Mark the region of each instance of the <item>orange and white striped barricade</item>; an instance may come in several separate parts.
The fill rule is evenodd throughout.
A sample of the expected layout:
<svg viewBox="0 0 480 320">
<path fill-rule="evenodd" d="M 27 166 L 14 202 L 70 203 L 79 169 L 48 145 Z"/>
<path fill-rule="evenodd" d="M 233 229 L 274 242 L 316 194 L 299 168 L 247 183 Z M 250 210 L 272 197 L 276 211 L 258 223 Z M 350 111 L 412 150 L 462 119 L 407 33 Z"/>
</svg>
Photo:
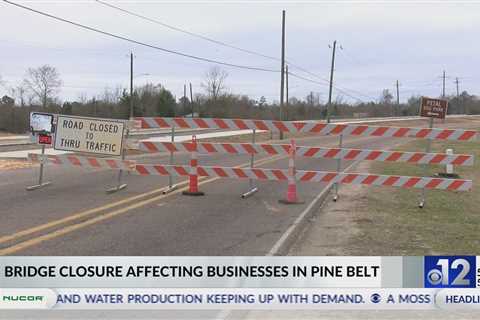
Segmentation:
<svg viewBox="0 0 480 320">
<path fill-rule="evenodd" d="M 192 147 L 190 164 L 189 183 L 189 189 L 188 191 L 184 191 L 181 193 L 185 195 L 196 196 L 203 196 L 204 192 L 199 191 L 198 186 L 198 170 L 197 147 L 196 136 L 192 134 L 192 143 L 191 141 Z M 173 174 L 169 174 L 170 177 Z"/>
<path fill-rule="evenodd" d="M 371 186 L 380 186 L 423 189 L 421 188 L 455 191 L 470 191 L 472 187 L 472 180 L 429 177 L 404 176 L 355 173 L 315 171 L 297 170 L 295 176 L 296 181 L 301 182 L 315 182 L 328 183 L 353 184 Z M 279 181 L 288 181 L 289 177 L 289 171 L 284 169 L 245 168 L 235 167 L 205 166 L 196 166 L 198 177 L 214 177 L 238 179 L 249 179 Z M 136 164 L 135 169 L 131 172 L 140 175 L 156 175 L 167 176 L 170 174 L 177 176 L 190 176 L 191 170 L 191 166 L 183 165 L 176 165 Z"/>
<path fill-rule="evenodd" d="M 433 164 L 446 165 L 450 164 L 460 166 L 472 166 L 474 163 L 474 156 L 466 154 L 458 154 L 436 153 L 414 152 L 344 148 L 336 148 L 296 146 L 296 157 L 322 158 L 329 159 L 337 159 L 355 161 L 364 161 L 403 162 L 414 164 Z M 254 155 L 260 154 L 275 155 L 288 155 L 290 148 L 290 144 L 263 144 L 259 143 L 255 144 L 245 143 L 221 143 L 197 142 L 198 153 L 202 154 L 207 153 L 245 154 Z M 191 142 L 175 142 L 177 143 L 165 142 L 138 141 L 138 149 L 145 152 L 191 152 Z"/>
<path fill-rule="evenodd" d="M 186 128 L 221 129 L 240 130 L 251 129 L 298 133 L 313 133 L 321 135 L 340 135 L 339 150 L 343 152 L 342 145 L 343 136 L 362 136 L 392 138 L 408 138 L 427 139 L 429 147 L 431 140 L 466 141 L 471 141 L 477 138 L 478 132 L 474 130 L 452 129 L 443 129 L 433 128 L 431 120 L 429 128 L 392 127 L 388 126 L 374 126 L 358 124 L 341 124 L 307 121 L 284 121 L 241 119 L 192 118 L 157 118 L 138 118 L 143 128 L 168 128 L 173 127 Z M 397 161 L 425 164 L 437 161 L 459 161 L 468 164 L 473 157 L 460 155 L 454 160 L 448 160 L 453 157 L 437 154 L 431 154 L 428 146 L 426 152 L 413 155 L 404 152 L 400 157 L 398 152 L 392 152 L 390 156 L 383 158 L 379 155 L 375 160 L 372 156 L 379 152 L 383 155 L 387 155 L 387 151 L 369 150 L 361 150 L 358 156 L 370 152 L 371 157 L 366 160 Z M 422 197 L 418 207 L 423 208 L 425 201 L 425 191 L 428 187 L 422 187 Z M 340 173 L 342 156 L 337 156 L 337 173 Z M 335 201 L 338 197 L 338 181 L 334 181 L 335 185 Z M 221 146 L 227 149 L 227 144 Z M 256 148 L 251 145 L 249 148 Z M 440 158 L 445 160 L 438 160 Z"/>
<path fill-rule="evenodd" d="M 122 171 L 128 171 L 135 170 L 135 161 L 106 158 L 102 158 L 74 155 L 70 154 L 54 155 L 50 155 L 30 153 L 28 155 L 28 159 L 33 162 L 39 162 L 45 164 L 50 164 L 69 167 L 77 167 L 88 170 L 105 169 Z M 118 188 L 118 186 L 113 188 Z"/>
<path fill-rule="evenodd" d="M 280 199 L 279 202 L 285 204 L 299 204 L 304 203 L 298 200 L 297 192 L 296 179 L 295 157 L 296 151 L 296 145 L 294 140 L 292 138 L 289 153 L 289 159 L 288 178 L 287 180 L 288 182 L 286 198 L 284 199 Z"/>
<path fill-rule="evenodd" d="M 28 158 L 33 162 L 42 162 L 56 165 L 74 167 L 80 167 L 84 169 L 104 169 L 121 170 L 130 171 L 135 169 L 135 161 L 129 160 L 124 160 L 109 158 L 102 158 L 83 156 L 67 154 L 59 155 L 44 155 L 43 158 L 41 154 L 29 153 Z"/>
<path fill-rule="evenodd" d="M 280 121 L 270 120 L 236 119 L 200 118 L 185 118 L 141 117 L 136 119 L 140 121 L 142 128 L 169 128 L 173 127 L 194 129 L 198 128 L 209 129 L 220 129 L 241 130 L 250 129 L 289 132 L 292 133 L 313 133 L 324 135 L 365 136 L 380 137 L 403 138 L 417 138 L 439 140 L 466 141 L 471 141 L 477 138 L 478 132 L 474 130 L 453 129 L 419 128 L 380 126 L 373 126 L 358 124 L 340 124 L 310 121 Z"/>
</svg>

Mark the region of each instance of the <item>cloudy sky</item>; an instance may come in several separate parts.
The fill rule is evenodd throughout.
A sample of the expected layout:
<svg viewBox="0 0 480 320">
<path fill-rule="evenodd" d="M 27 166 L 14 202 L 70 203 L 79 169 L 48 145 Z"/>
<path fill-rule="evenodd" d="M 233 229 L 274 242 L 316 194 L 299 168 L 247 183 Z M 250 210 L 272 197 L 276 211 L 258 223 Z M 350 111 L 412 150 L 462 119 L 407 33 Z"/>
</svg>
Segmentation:
<svg viewBox="0 0 480 320">
<path fill-rule="evenodd" d="M 320 82 L 316 83 L 290 76 L 290 96 L 304 98 L 311 91 L 319 93 L 322 101 L 327 101 L 331 50 L 329 46 L 335 39 L 341 47 L 337 52 L 334 85 L 334 97 L 340 96 L 349 101 L 368 101 L 377 99 L 385 87 L 393 92 L 395 81 L 400 81 L 400 97 L 403 102 L 414 94 L 438 97 L 441 93 L 443 69 L 447 73 L 446 88 L 447 95 L 455 92 L 455 77 L 459 78 L 461 89 L 480 95 L 479 61 L 480 57 L 480 2 L 474 1 L 224 1 L 104 1 L 166 24 L 245 49 L 257 52 L 274 58 L 267 58 L 218 45 L 121 12 L 94 1 L 11 1 L 66 19 L 155 46 L 205 58 L 245 66 L 258 67 L 276 71 L 280 70 L 281 20 L 282 10 L 286 10 L 286 56 L 292 72 L 299 76 Z M 63 100 L 74 100 L 83 95 L 90 96 L 101 94 L 106 87 L 129 86 L 129 52 L 135 53 L 135 83 L 139 85 L 150 82 L 163 84 L 179 98 L 183 93 L 183 84 L 191 82 L 195 92 L 202 91 L 200 85 L 206 72 L 213 64 L 159 51 L 82 29 L 11 5 L 0 0 L 0 75 L 6 85 L 14 86 L 22 80 L 27 68 L 49 64 L 57 68 L 64 83 L 60 95 Z M 228 73 L 227 85 L 230 93 L 247 94 L 256 99 L 263 95 L 270 101 L 279 100 L 280 75 L 276 72 L 255 71 L 223 66 Z M 7 94 L 7 88 L 0 87 L 0 94 Z M 309 71 L 313 76 L 296 67 Z"/>
</svg>

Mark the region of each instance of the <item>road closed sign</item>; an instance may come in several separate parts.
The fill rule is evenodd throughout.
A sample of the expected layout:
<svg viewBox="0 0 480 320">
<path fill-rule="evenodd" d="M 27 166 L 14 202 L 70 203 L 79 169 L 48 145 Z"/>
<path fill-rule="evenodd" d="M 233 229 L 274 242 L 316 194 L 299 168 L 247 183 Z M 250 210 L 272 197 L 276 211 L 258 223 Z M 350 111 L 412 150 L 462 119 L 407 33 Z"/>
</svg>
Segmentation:
<svg viewBox="0 0 480 320">
<path fill-rule="evenodd" d="M 447 100 L 439 99 L 434 99 L 425 97 L 421 97 L 421 101 L 420 116 L 425 117 L 429 117 L 436 118 L 445 119 L 447 112 L 448 104 Z"/>
<path fill-rule="evenodd" d="M 108 119 L 100 119 L 80 117 L 62 116 L 58 116 L 56 133 L 55 138 L 54 149 L 67 151 L 82 152 L 106 155 L 117 156 L 121 155 L 124 129 L 125 124 L 121 121 Z"/>
</svg>

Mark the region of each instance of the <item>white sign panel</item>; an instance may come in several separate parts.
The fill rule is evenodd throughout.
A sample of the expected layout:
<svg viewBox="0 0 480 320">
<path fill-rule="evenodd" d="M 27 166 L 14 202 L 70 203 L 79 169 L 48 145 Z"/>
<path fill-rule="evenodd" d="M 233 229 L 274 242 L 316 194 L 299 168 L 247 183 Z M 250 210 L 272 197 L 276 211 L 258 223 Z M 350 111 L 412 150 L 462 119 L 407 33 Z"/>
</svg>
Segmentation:
<svg viewBox="0 0 480 320">
<path fill-rule="evenodd" d="M 115 156 L 121 155 L 124 127 L 124 122 L 115 120 L 64 116 L 58 116 L 56 134 L 55 138 L 54 149 L 59 150 L 100 154 Z"/>
</svg>

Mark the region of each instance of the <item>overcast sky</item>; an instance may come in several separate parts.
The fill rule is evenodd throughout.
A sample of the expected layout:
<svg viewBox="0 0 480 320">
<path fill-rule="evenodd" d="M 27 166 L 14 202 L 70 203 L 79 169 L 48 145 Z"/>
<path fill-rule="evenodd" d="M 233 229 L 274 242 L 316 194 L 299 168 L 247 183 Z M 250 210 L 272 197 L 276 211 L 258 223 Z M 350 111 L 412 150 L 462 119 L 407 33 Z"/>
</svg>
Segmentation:
<svg viewBox="0 0 480 320">
<path fill-rule="evenodd" d="M 280 58 L 281 38 L 281 11 L 286 9 L 286 60 L 327 80 L 329 76 L 331 50 L 328 45 L 336 39 L 343 49 L 337 51 L 334 84 L 358 100 L 367 101 L 378 98 L 385 87 L 394 92 L 394 83 L 398 79 L 400 83 L 400 97 L 403 102 L 413 94 L 439 96 L 441 92 L 443 70 L 447 71 L 446 94 L 453 94 L 456 90 L 454 80 L 459 76 L 460 90 L 480 94 L 479 58 L 480 54 L 480 1 L 337 1 L 279 2 L 131 1 L 106 1 L 122 8 L 177 27 L 245 49 Z M 200 84 L 211 64 L 151 49 L 78 28 L 13 6 L 0 1 L 0 40 L 1 44 L 0 75 L 7 85 L 15 85 L 22 80 L 27 68 L 49 64 L 57 68 L 64 83 L 60 95 L 63 100 L 74 100 L 83 94 L 89 96 L 101 94 L 106 87 L 129 86 L 129 51 L 135 54 L 135 83 L 139 85 L 149 82 L 162 84 L 178 97 L 183 96 L 183 83 L 191 82 L 195 92 L 202 91 Z M 280 70 L 280 62 L 217 45 L 120 12 L 94 1 L 13 1 L 35 9 L 96 28 L 160 47 L 206 58 L 235 64 Z M 226 85 L 231 93 L 246 94 L 256 99 L 263 95 L 270 101 L 279 100 L 280 74 L 223 67 L 229 74 Z M 317 84 L 290 77 L 290 97 L 304 98 L 311 91 L 318 92 L 324 102 L 328 96 L 327 81 L 316 78 L 290 65 L 290 70 L 296 74 L 321 82 Z M 355 100 L 334 89 L 334 97 L 341 95 L 350 102 Z M 0 88 L 0 94 L 8 93 L 5 88 Z"/>
</svg>

